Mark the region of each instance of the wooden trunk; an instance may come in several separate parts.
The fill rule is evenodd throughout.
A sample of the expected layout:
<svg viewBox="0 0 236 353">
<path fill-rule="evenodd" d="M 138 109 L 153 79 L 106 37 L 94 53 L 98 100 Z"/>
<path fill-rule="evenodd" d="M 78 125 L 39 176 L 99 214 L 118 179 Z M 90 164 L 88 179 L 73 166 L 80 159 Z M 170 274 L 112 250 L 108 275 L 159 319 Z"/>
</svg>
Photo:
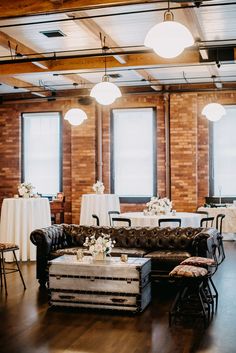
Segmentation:
<svg viewBox="0 0 236 353">
<path fill-rule="evenodd" d="M 151 263 L 150 259 L 138 258 L 129 258 L 126 263 L 120 261 L 120 258 L 113 257 L 103 261 L 95 261 L 90 257 L 84 257 L 82 261 L 77 261 L 75 256 L 71 255 L 64 255 L 50 262 L 49 272 L 50 304 L 60 306 L 72 306 L 94 308 L 123 310 L 135 312 L 140 312 L 148 305 L 151 299 L 151 288 L 150 279 Z"/>
</svg>

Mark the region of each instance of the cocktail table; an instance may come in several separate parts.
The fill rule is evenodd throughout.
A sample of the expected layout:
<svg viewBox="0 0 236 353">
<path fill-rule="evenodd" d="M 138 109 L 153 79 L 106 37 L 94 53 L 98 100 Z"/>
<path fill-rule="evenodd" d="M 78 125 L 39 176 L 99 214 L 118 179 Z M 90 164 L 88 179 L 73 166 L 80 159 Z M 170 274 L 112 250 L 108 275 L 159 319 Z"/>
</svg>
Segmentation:
<svg viewBox="0 0 236 353">
<path fill-rule="evenodd" d="M 90 256 L 86 256 L 80 261 L 76 260 L 76 256 L 70 255 L 64 255 L 49 262 L 49 278 L 50 304 L 58 306 L 68 306 L 107 309 L 122 310 L 136 312 L 141 312 L 149 303 L 151 299 L 151 286 L 150 279 L 151 263 L 150 259 L 140 258 L 129 258 L 127 262 L 121 262 L 119 257 L 110 257 L 106 260 L 102 261 L 96 261 Z"/>
</svg>

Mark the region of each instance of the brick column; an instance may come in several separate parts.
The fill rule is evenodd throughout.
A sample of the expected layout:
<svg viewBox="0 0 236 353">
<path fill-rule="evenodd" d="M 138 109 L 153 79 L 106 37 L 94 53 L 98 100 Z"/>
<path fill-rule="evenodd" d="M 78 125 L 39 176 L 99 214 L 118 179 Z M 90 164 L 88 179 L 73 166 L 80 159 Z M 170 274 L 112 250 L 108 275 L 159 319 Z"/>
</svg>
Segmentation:
<svg viewBox="0 0 236 353">
<path fill-rule="evenodd" d="M 197 197 L 198 199 L 197 190 L 197 94 L 172 94 L 170 98 L 170 134 L 171 176 L 171 198 L 173 202 L 173 207 L 178 211 L 195 211 L 197 206 Z"/>
</svg>

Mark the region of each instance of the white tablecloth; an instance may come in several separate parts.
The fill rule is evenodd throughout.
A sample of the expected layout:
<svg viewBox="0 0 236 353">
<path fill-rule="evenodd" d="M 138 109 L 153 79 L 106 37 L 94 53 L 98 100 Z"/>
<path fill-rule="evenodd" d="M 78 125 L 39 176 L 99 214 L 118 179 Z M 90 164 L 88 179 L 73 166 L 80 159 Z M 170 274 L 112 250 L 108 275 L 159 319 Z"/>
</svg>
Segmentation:
<svg viewBox="0 0 236 353">
<path fill-rule="evenodd" d="M 131 219 L 131 226 L 137 226 L 154 227 L 158 226 L 158 220 L 162 218 L 180 218 L 181 220 L 181 227 L 199 227 L 200 225 L 200 221 L 202 217 L 201 215 L 196 213 L 178 212 L 173 216 L 171 213 L 166 215 L 157 215 L 155 216 L 145 215 L 141 212 L 130 212 L 128 213 L 123 213 L 119 216 L 121 217 L 125 217 Z M 167 226 L 173 227 L 174 226 L 178 226 L 177 224 L 171 223 L 164 223 L 166 224 L 162 226 L 168 227 Z"/>
<path fill-rule="evenodd" d="M 15 243 L 19 246 L 20 250 L 16 252 L 18 258 L 24 261 L 29 260 L 36 261 L 36 247 L 30 242 L 30 234 L 34 229 L 46 227 L 51 225 L 50 206 L 47 198 L 15 198 L 3 199 L 3 202 L 1 212 L 0 235 L 0 242 L 11 242 Z M 10 256 L 6 256 L 6 261 L 11 261 L 12 257 Z"/>
<path fill-rule="evenodd" d="M 108 211 L 120 211 L 120 204 L 118 196 L 113 194 L 87 194 L 82 196 L 81 208 L 80 219 L 80 225 L 94 225 L 96 221 L 92 218 L 92 214 L 96 214 L 99 218 L 100 222 L 100 225 L 105 226 L 109 226 L 109 222 Z"/>
<path fill-rule="evenodd" d="M 207 211 L 210 218 L 211 216 L 215 217 L 215 219 L 218 214 L 225 214 L 225 218 L 223 220 L 223 229 L 222 227 L 223 232 L 228 233 L 236 233 L 236 207 L 234 206 L 230 206 L 232 207 L 219 207 L 211 208 L 199 207 L 198 210 L 201 211 Z M 215 220 L 214 222 L 214 227 L 215 225 Z"/>
</svg>

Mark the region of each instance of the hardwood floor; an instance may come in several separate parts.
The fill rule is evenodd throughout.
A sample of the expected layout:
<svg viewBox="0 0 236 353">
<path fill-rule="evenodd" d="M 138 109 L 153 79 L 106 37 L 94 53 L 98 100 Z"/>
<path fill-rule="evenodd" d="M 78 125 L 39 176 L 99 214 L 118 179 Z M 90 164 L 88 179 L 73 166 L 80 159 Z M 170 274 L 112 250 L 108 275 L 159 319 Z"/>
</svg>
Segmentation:
<svg viewBox="0 0 236 353">
<path fill-rule="evenodd" d="M 8 275 L 8 284 L 9 294 L 6 299 L 3 289 L 0 293 L 0 353 L 7 353 L 93 353 L 188 353 L 192 352 L 207 353 L 236 353 L 236 269 L 236 242 L 225 242 L 226 258 L 215 275 L 214 280 L 219 292 L 219 306 L 217 314 L 207 330 L 203 330 L 202 325 L 196 323 L 186 326 L 174 326 L 170 329 L 168 325 L 168 311 L 174 295 L 174 288 L 159 288 L 154 292 L 152 304 L 140 315 L 123 315 L 119 313 L 92 311 L 82 311 L 74 309 L 56 308 L 48 308 L 47 292 L 39 290 L 35 275 L 35 263 L 22 264 L 22 268 L 27 287 L 25 293 L 18 273 Z"/>
</svg>

